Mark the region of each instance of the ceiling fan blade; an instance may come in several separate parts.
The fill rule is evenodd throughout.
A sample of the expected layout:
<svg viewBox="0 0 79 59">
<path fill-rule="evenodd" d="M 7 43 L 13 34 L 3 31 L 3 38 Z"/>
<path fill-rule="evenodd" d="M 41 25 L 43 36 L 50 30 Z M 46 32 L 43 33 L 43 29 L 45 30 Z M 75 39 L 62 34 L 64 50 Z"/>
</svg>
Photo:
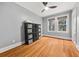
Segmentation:
<svg viewBox="0 0 79 59">
<path fill-rule="evenodd" d="M 56 8 L 58 6 L 49 6 L 49 8 Z"/>
<path fill-rule="evenodd" d="M 44 12 L 46 10 L 44 9 L 40 12 Z"/>
<path fill-rule="evenodd" d="M 49 2 L 42 2 L 45 7 L 48 3 Z"/>
</svg>

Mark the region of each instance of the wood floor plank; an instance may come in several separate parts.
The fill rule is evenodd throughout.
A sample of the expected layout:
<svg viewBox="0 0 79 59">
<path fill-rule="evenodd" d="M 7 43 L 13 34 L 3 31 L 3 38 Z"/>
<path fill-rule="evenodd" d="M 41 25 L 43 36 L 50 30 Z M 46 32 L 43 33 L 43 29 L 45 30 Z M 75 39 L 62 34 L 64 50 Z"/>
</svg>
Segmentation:
<svg viewBox="0 0 79 59">
<path fill-rule="evenodd" d="M 40 39 L 33 43 L 29 45 L 26 45 L 24 44 L 15 48 L 5 52 L 1 53 L 0 52 L 0 57 L 66 57 L 64 56 L 71 57 L 79 57 L 79 52 L 76 48 L 73 42 L 68 40 L 63 40 L 65 39 L 62 40 L 57 38 L 47 37 L 41 37 Z"/>
</svg>

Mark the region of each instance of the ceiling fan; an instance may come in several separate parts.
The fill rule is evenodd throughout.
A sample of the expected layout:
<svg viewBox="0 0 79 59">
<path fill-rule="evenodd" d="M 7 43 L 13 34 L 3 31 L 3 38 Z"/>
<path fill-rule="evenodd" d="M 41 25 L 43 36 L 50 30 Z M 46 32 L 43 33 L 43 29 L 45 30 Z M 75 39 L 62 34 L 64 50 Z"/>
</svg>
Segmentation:
<svg viewBox="0 0 79 59">
<path fill-rule="evenodd" d="M 52 9 L 58 7 L 56 6 L 47 6 L 48 2 L 42 2 L 42 4 L 46 7 L 42 10 L 40 11 L 43 12 L 48 9 L 51 8 Z"/>
</svg>

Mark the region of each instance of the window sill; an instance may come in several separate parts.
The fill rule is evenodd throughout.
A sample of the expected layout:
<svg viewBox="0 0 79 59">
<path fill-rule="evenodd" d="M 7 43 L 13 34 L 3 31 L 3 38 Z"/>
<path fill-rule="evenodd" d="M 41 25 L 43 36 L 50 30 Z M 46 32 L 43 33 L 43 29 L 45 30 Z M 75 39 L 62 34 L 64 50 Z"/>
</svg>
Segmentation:
<svg viewBox="0 0 79 59">
<path fill-rule="evenodd" d="M 49 32 L 53 32 L 64 33 L 68 33 L 68 31 L 47 31 Z"/>
</svg>

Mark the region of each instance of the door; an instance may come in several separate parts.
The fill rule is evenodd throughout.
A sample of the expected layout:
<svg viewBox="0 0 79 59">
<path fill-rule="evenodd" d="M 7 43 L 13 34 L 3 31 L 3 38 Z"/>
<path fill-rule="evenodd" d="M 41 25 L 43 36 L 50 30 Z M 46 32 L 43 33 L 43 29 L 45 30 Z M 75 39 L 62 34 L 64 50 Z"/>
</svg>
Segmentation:
<svg viewBox="0 0 79 59">
<path fill-rule="evenodd" d="M 79 7 L 77 7 L 77 44 L 79 47 Z"/>
<path fill-rule="evenodd" d="M 72 12 L 72 41 L 75 43 L 77 43 L 77 21 L 76 12 L 76 8 L 74 8 Z"/>
</svg>

